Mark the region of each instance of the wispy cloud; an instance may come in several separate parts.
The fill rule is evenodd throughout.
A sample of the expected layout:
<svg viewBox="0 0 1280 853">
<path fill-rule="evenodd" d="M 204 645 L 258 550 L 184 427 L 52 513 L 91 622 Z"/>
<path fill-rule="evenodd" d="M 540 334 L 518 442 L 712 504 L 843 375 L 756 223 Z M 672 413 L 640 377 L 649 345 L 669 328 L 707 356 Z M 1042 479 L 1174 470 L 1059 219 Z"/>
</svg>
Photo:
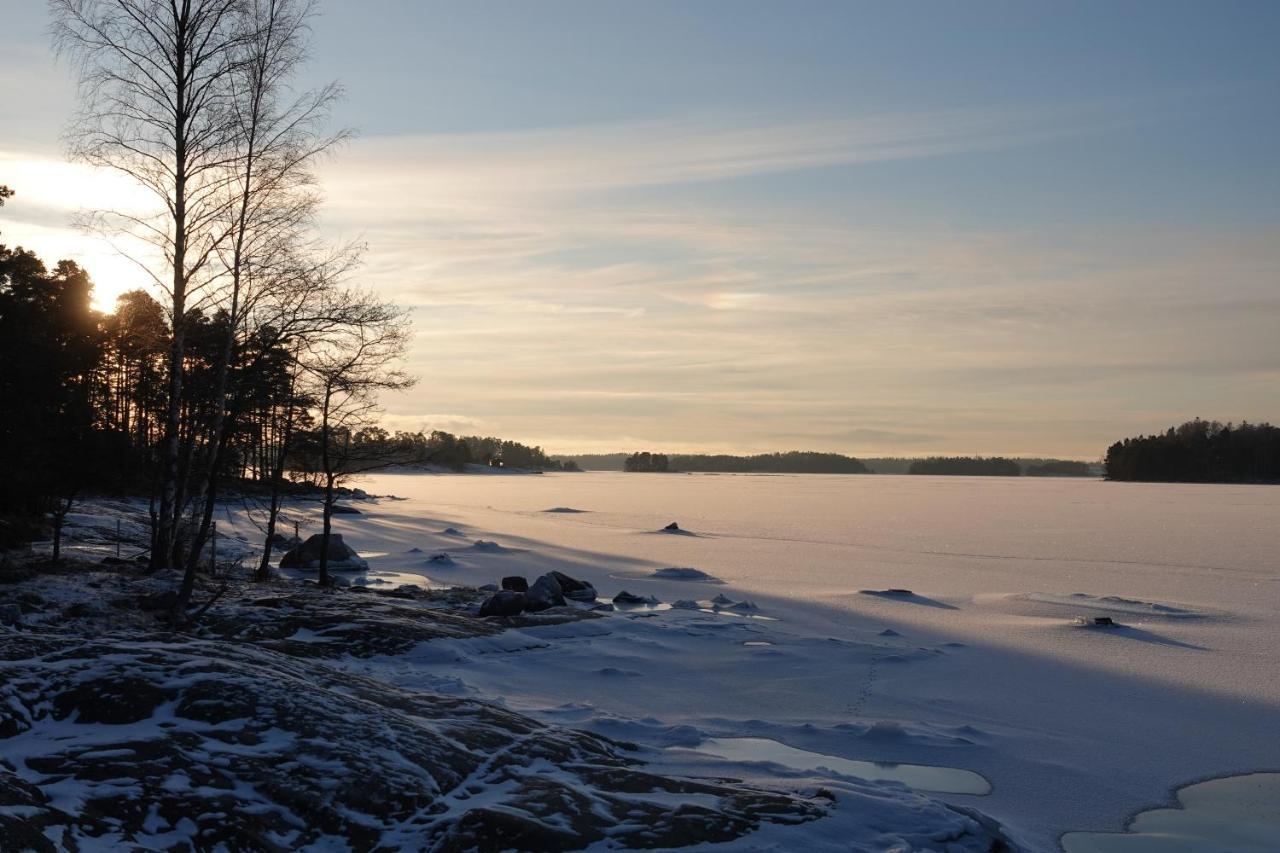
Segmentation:
<svg viewBox="0 0 1280 853">
<path fill-rule="evenodd" d="M 773 196 L 730 202 L 680 189 L 807 168 L 939 156 L 1054 139 L 1128 120 L 1114 109 L 916 114 L 863 120 L 811 118 L 769 122 L 730 117 L 642 122 L 507 133 L 360 140 L 324 170 L 327 232 L 366 239 L 370 247 L 364 279 L 413 309 L 418 333 L 409 366 L 424 377 L 417 390 L 386 400 L 389 427 L 503 434 L 561 451 L 652 448 L 703 450 L 833 449 L 866 454 L 947 452 L 1064 453 L 1094 457 L 1118 434 L 1197 413 L 1274 419 L 1280 358 L 1273 330 L 1280 325 L 1280 236 L 1267 229 L 1229 234 L 1200 229 L 1093 229 L 1079 223 L 1043 233 L 915 223 L 909 228 L 839 217 Z M 57 201 L 28 214 L 6 207 L 5 242 L 35 242 L 50 257 L 87 244 L 56 224 L 69 205 Z M 67 185 L 47 162 L 27 172 L 34 184 Z M 111 265 L 94 257 L 88 265 L 99 281 L 115 281 Z"/>
</svg>

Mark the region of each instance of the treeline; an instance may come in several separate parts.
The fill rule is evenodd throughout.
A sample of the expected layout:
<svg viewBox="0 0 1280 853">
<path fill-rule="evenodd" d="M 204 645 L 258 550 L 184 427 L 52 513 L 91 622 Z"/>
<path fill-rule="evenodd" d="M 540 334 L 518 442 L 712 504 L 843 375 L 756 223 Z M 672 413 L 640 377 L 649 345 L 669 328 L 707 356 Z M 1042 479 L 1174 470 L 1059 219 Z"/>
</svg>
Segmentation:
<svg viewBox="0 0 1280 853">
<path fill-rule="evenodd" d="M 722 473 L 830 473 L 853 474 L 869 473 L 869 469 L 855 458 L 833 453 L 791 451 L 787 452 L 741 456 L 724 454 L 666 454 L 643 452 L 621 458 L 622 470 L 629 471 L 658 472 L 668 471 Z M 585 457 L 589 466 L 602 460 L 613 461 L 613 455 Z"/>
<path fill-rule="evenodd" d="M 428 433 L 398 431 L 392 434 L 379 427 L 369 427 L 356 433 L 353 438 L 356 458 L 377 459 L 386 464 L 405 465 L 435 465 L 459 471 L 471 465 L 544 471 L 580 471 L 576 463 L 551 458 L 539 447 L 493 437 L 461 436 L 438 430 Z"/>
<path fill-rule="evenodd" d="M 671 470 L 669 459 L 665 454 L 645 452 L 637 452 L 625 458 L 623 470 L 629 472 L 667 472 Z"/>
<path fill-rule="evenodd" d="M 373 423 L 378 392 L 407 387 L 413 380 L 398 369 L 407 345 L 407 315 L 350 282 L 358 261 L 358 248 L 320 245 L 314 226 L 319 197 L 312 167 L 345 137 L 322 130 L 338 88 L 298 89 L 298 70 L 308 51 L 310 2 L 279 0 L 269 3 L 139 0 L 126 4 L 63 2 L 53 4 L 55 39 L 80 75 L 83 104 L 69 136 L 73 156 L 129 178 L 138 191 L 125 208 L 94 211 L 85 218 L 132 258 L 147 289 L 130 291 L 107 314 L 93 311 L 89 275 L 66 260 L 49 271 L 33 253 L 0 249 L 0 471 L 0 513 L 50 513 L 57 556 L 61 521 L 85 491 L 110 487 L 144 488 L 151 499 L 150 571 L 179 573 L 171 614 L 183 618 L 206 550 L 216 502 L 227 486 L 254 480 L 267 500 L 261 518 L 266 546 L 255 574 L 267 575 L 281 499 L 292 467 L 324 489 L 323 537 L 329 537 L 334 497 L 342 477 L 380 465 L 353 437 Z M 320 582 L 328 583 L 326 559 L 321 559 Z"/>
<path fill-rule="evenodd" d="M 750 456 L 694 454 L 674 454 L 667 457 L 668 470 L 700 472 L 779 473 L 838 473 L 909 474 L 913 466 L 943 468 L 935 473 L 962 473 L 971 466 L 967 464 L 936 466 L 930 459 L 893 457 L 857 458 L 839 454 L 794 451 Z M 1018 472 L 1004 464 L 998 468 L 1008 476 L 1096 476 L 1094 464 L 1079 461 L 1037 458 L 1019 458 L 1010 460 L 1016 464 Z M 554 457 L 562 462 L 572 462 L 585 470 L 612 471 L 631 470 L 626 467 L 628 459 L 635 459 L 638 454 L 586 454 Z M 961 457 L 970 461 L 976 457 Z"/>
<path fill-rule="evenodd" d="M 1007 476 L 1021 476 L 1023 470 L 1016 460 L 1000 457 L 930 457 L 913 461 L 908 470 L 908 474 L 915 475 Z"/>
<path fill-rule="evenodd" d="M 757 473 L 824 473 L 857 474 L 869 473 L 869 469 L 856 458 L 833 453 L 792 451 L 780 453 L 772 453 L 743 456 L 728 455 L 676 454 L 671 457 L 671 463 L 675 470 L 697 472 Z"/>
<path fill-rule="evenodd" d="M 1051 460 L 1043 463 L 1026 465 L 1023 469 L 1024 476 L 1058 477 L 1088 477 L 1094 475 L 1089 463 L 1069 460 Z"/>
<path fill-rule="evenodd" d="M 1255 424 L 1244 422 L 1238 425 L 1195 419 L 1160 434 L 1127 438 L 1110 446 L 1105 459 L 1106 476 L 1111 480 L 1173 482 L 1225 482 L 1229 483 L 1280 482 L 1280 429 L 1267 423 Z"/>
</svg>

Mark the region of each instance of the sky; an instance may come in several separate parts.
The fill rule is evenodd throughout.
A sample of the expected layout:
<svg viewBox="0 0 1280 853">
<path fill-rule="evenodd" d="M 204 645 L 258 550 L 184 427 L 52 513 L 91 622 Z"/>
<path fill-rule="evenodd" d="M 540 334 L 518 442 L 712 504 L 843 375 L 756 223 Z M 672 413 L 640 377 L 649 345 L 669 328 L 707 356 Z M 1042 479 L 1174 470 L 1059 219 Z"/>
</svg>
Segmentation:
<svg viewBox="0 0 1280 853">
<path fill-rule="evenodd" d="M 387 427 L 498 435 L 560 451 L 757 452 L 807 448 L 860 455 L 999 454 L 1099 459 L 1112 441 L 1194 418 L 1280 421 L 1280 4 L 1265 2 L 766 2 L 711 0 L 700 2 L 324 0 L 303 85 L 339 80 L 346 89 L 332 126 L 356 128 L 358 136 L 322 168 L 324 237 L 368 245 L 358 282 L 411 309 L 416 333 L 407 365 L 420 384 L 383 400 Z M 60 135 L 76 103 L 72 71 L 51 54 L 43 2 L 0 0 L 0 181 L 19 192 L 0 213 L 0 241 L 80 261 L 94 278 L 101 307 L 145 281 L 108 246 L 72 227 L 75 210 L 133 189 L 66 160 Z"/>
</svg>

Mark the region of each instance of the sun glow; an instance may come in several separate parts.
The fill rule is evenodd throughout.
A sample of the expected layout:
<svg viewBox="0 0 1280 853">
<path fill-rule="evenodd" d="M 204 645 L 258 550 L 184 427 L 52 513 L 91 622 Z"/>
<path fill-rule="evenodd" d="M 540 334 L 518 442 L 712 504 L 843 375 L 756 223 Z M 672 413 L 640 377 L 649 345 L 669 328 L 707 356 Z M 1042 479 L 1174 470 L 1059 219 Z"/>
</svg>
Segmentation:
<svg viewBox="0 0 1280 853">
<path fill-rule="evenodd" d="M 73 260 L 88 272 L 94 284 L 93 307 L 101 311 L 112 311 L 119 295 L 129 290 L 154 286 L 150 276 L 138 261 L 155 266 L 154 251 L 127 238 L 117 240 L 91 233 L 73 224 L 80 213 L 108 208 L 132 214 L 145 214 L 154 206 L 155 198 L 127 177 L 104 170 L 23 152 L 0 150 L 0 174 L 16 193 L 3 210 L 4 220 L 0 220 L 0 242 L 35 251 L 48 266 L 62 259 Z"/>
</svg>

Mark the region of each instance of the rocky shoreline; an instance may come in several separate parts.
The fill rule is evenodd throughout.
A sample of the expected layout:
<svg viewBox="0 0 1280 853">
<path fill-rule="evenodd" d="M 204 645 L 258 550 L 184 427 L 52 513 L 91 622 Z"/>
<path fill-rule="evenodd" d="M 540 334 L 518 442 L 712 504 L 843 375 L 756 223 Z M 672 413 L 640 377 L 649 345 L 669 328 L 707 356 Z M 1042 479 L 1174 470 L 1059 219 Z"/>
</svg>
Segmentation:
<svg viewBox="0 0 1280 853">
<path fill-rule="evenodd" d="M 0 586 L 0 601 L 20 613 L 0 630 L 0 831 L 4 849 L 73 850 L 105 844 L 171 850 L 226 848 L 281 851 L 311 844 L 342 844 L 354 849 L 576 849 L 604 839 L 621 848 L 668 847 L 736 839 L 766 823 L 796 824 L 821 817 L 832 803 L 829 793 L 768 790 L 727 780 L 673 778 L 646 772 L 633 747 L 598 735 L 550 726 L 482 700 L 406 690 L 353 671 L 351 661 L 398 654 L 434 639 L 488 637 L 511 626 L 600 618 L 598 613 L 566 606 L 497 620 L 471 615 L 482 594 L 473 590 L 324 590 L 294 581 L 202 580 L 197 600 L 219 595 L 198 621 L 179 630 L 166 623 L 163 610 L 148 607 L 170 582 L 127 566 L 69 566 Z"/>
</svg>

